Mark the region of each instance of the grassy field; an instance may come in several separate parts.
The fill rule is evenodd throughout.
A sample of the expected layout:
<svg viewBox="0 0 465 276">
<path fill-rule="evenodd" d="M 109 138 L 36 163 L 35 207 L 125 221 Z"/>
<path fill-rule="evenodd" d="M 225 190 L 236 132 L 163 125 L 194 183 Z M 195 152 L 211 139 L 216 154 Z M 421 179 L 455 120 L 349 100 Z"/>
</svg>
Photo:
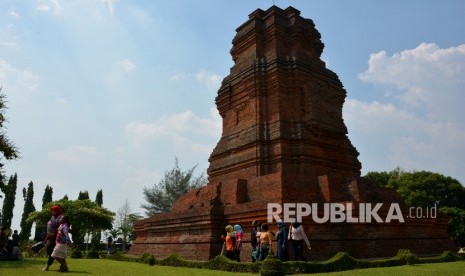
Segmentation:
<svg viewBox="0 0 465 276">
<path fill-rule="evenodd" d="M 200 269 L 196 269 L 162 266 L 149 266 L 146 264 L 127 262 L 123 262 L 101 259 L 68 259 L 70 271 L 68 274 L 75 275 L 110 275 L 114 276 L 123 275 L 151 276 L 156 275 L 191 276 L 249 276 L 258 274 L 228 272 Z M 340 275 L 346 276 L 359 275 L 394 275 L 398 276 L 451 275 L 465 275 L 465 261 L 431 264 L 423 264 L 419 265 L 357 270 L 338 272 L 333 273 L 313 274 L 311 275 L 323 275 L 327 276 Z M 19 262 L 6 262 L 0 261 L 0 275 L 4 276 L 23 275 L 57 275 L 58 263 L 54 263 L 48 272 L 41 271 L 46 261 L 45 259 L 26 259 L 25 261 Z M 308 274 L 298 274 L 301 275 L 310 275 Z"/>
<path fill-rule="evenodd" d="M 438 275 L 445 276 L 452 276 L 465 275 L 465 261 L 459 261 L 455 262 L 427 264 L 407 265 L 394 267 L 378 268 L 361 269 L 338 272 L 327 273 L 313 274 L 294 274 L 294 276 L 299 275 L 301 276 L 306 275 L 343 276 L 364 276 L 368 275 L 385 276 L 434 276 Z"/>
</svg>

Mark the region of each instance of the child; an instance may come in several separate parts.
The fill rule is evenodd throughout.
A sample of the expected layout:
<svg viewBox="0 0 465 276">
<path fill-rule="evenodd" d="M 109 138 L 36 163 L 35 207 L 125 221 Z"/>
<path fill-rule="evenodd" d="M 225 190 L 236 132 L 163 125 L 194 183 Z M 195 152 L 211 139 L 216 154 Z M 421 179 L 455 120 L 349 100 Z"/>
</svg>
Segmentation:
<svg viewBox="0 0 465 276">
<path fill-rule="evenodd" d="M 56 240 L 56 245 L 51 256 L 57 260 L 61 265 L 59 271 L 62 272 L 68 272 L 68 267 L 66 262 L 67 252 L 68 245 L 72 243 L 69 237 L 69 233 L 70 221 L 68 216 L 62 216 L 60 219 L 60 224 L 57 235 Z"/>
</svg>

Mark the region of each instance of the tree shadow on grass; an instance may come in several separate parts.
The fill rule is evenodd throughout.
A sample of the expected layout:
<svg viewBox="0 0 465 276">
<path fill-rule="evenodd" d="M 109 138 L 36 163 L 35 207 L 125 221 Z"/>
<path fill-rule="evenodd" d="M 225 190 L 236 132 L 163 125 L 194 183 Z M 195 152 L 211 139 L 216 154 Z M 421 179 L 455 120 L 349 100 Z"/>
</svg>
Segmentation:
<svg viewBox="0 0 465 276">
<path fill-rule="evenodd" d="M 46 261 L 39 259 L 26 259 L 22 261 L 10 261 L 0 260 L 0 268 L 14 268 L 27 267 L 39 265 L 47 263 L 46 262 Z"/>
<path fill-rule="evenodd" d="M 74 274 L 72 273 L 79 274 L 94 274 L 87 271 L 77 270 L 70 270 L 65 273 L 67 274 Z"/>
</svg>

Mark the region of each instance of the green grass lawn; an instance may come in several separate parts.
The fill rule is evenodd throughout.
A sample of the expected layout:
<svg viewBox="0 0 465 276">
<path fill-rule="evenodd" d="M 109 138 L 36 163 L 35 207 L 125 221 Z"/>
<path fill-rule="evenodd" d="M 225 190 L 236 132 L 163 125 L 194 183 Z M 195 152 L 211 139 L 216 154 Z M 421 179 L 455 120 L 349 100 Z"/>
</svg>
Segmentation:
<svg viewBox="0 0 465 276">
<path fill-rule="evenodd" d="M 233 276 L 258 275 L 247 273 L 238 273 L 201 269 L 197 269 L 162 266 L 150 266 L 146 264 L 99 259 L 68 259 L 70 271 L 68 274 L 75 275 L 132 275 L 141 276 L 150 275 L 197 276 Z M 339 275 L 343 276 L 362 275 L 393 275 L 397 276 L 452 275 L 465 275 L 465 261 L 457 261 L 459 262 L 428 264 L 422 264 L 411 266 L 405 266 L 382 268 L 363 269 L 331 273 L 313 274 L 312 275 L 323 275 L 328 276 Z M 56 261 L 51 267 L 51 271 L 45 272 L 40 269 L 44 267 L 46 259 L 26 259 L 25 261 L 19 262 L 8 262 L 0 261 L 0 276 L 19 275 L 58 275 L 58 269 L 59 265 Z M 298 274 L 301 275 L 309 275 L 311 274 Z"/>
<path fill-rule="evenodd" d="M 299 276 L 308 275 L 335 276 L 361 276 L 368 275 L 393 276 L 391 275 L 400 276 L 433 276 L 439 275 L 443 276 L 448 275 L 465 275 L 465 261 L 458 261 L 454 262 L 440 263 L 428 264 L 406 265 L 393 267 L 377 268 L 361 269 L 344 271 L 340 272 L 325 273 L 313 274 L 294 274 L 294 276 L 299 275 Z"/>
<path fill-rule="evenodd" d="M 27 259 L 23 261 L 8 262 L 0 261 L 0 276 L 24 276 L 29 275 L 33 276 L 38 275 L 59 275 L 63 274 L 78 275 L 112 275 L 116 276 L 125 275 L 146 276 L 162 275 L 185 276 L 194 276 L 198 275 L 213 276 L 250 276 L 255 274 L 217 271 L 202 269 L 197 269 L 162 266 L 150 266 L 147 264 L 131 262 L 125 262 L 102 259 L 74 259 L 68 258 L 67 260 L 70 271 L 66 273 L 61 273 L 57 272 L 59 266 L 59 262 L 54 262 L 50 270 L 46 272 L 41 270 L 45 266 L 46 258 L 39 258 L 37 259 Z"/>
</svg>

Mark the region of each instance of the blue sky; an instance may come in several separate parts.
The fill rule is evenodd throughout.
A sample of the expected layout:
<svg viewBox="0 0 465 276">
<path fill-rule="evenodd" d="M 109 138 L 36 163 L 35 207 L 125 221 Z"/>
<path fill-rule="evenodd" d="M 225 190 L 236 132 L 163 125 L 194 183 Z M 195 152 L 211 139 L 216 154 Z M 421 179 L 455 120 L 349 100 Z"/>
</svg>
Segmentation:
<svg viewBox="0 0 465 276">
<path fill-rule="evenodd" d="M 248 15 L 258 8 L 266 10 L 274 1 L 234 0 L 165 1 L 85 0 L 1 0 L 0 5 L 0 85 L 7 97 L 7 134 L 20 149 L 22 159 L 5 163 L 6 174 L 17 173 L 19 180 L 13 227 L 18 227 L 23 205 L 21 191 L 30 181 L 34 182 L 36 207 L 40 208 L 44 188 L 48 184 L 54 188 L 54 200 L 67 195 L 74 200 L 81 190 L 88 190 L 92 200 L 99 189 L 103 189 L 104 206 L 115 211 L 128 200 L 132 211 L 142 213 L 143 189 L 159 182 L 165 170 L 172 168 L 177 155 L 181 167 L 187 169 L 198 164 L 197 174 L 207 169 L 209 154 L 218 141 L 221 133 L 221 122 L 214 103 L 216 92 L 233 63 L 229 53 L 236 28 L 248 19 Z M 451 176 L 465 184 L 465 112 L 462 106 L 465 100 L 465 1 L 294 1 L 274 0 L 275 4 L 282 8 L 292 6 L 300 10 L 303 17 L 312 19 L 321 34 L 325 47 L 322 57 L 329 68 L 338 74 L 347 91 L 343 113 L 351 141 L 360 153 L 363 174 L 369 171 L 389 171 L 398 166 L 407 170 L 428 170 Z"/>
</svg>

